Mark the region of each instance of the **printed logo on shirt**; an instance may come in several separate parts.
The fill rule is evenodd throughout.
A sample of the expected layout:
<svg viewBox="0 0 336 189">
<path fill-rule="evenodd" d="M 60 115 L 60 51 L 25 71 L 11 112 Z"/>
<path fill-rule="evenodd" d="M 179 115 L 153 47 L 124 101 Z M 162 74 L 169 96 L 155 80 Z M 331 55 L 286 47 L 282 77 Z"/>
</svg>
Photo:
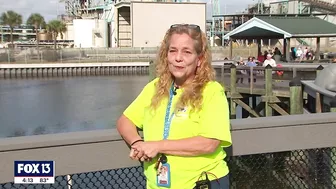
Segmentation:
<svg viewBox="0 0 336 189">
<path fill-rule="evenodd" d="M 176 115 L 178 117 L 187 117 L 188 115 L 187 111 L 187 107 L 183 107 L 185 108 L 181 108 L 177 110 Z"/>
</svg>

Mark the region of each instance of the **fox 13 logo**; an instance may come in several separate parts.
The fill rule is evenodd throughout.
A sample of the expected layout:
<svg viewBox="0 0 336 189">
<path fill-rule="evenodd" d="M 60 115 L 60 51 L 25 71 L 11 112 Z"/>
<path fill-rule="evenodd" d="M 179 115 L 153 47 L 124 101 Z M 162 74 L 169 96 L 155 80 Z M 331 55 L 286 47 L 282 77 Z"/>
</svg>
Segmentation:
<svg viewBox="0 0 336 189">
<path fill-rule="evenodd" d="M 50 184 L 54 183 L 55 177 L 55 162 L 53 161 L 15 161 L 14 164 L 14 183 L 27 184 Z"/>
</svg>

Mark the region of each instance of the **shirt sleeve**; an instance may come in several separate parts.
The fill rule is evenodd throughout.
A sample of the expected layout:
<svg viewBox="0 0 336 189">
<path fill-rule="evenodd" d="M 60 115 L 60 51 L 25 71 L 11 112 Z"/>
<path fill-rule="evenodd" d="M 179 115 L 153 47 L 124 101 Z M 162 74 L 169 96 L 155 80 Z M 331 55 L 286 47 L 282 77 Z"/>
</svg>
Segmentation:
<svg viewBox="0 0 336 189">
<path fill-rule="evenodd" d="M 137 127 L 141 129 L 143 128 L 143 124 L 145 108 L 150 105 L 152 94 L 154 91 L 154 85 L 153 83 L 157 80 L 153 80 L 153 81 L 149 83 L 145 86 L 141 92 L 136 98 L 126 109 L 123 113 L 126 117 L 132 121 Z"/>
<path fill-rule="evenodd" d="M 217 85 L 213 91 L 209 91 L 209 94 L 205 94 L 206 98 L 204 99 L 204 103 L 201 111 L 200 120 L 200 136 L 217 139 L 221 141 L 221 147 L 229 147 L 232 143 L 230 129 L 230 124 L 229 111 L 228 102 L 225 94 L 224 89 L 218 82 Z M 208 90 L 203 92 L 208 93 Z"/>
</svg>

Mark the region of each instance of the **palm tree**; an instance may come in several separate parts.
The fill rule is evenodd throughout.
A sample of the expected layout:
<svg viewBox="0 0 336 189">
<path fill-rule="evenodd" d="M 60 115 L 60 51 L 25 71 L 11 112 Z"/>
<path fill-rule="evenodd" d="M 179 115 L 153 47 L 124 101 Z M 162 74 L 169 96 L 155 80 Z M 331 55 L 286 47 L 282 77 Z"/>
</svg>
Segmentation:
<svg viewBox="0 0 336 189">
<path fill-rule="evenodd" d="M 13 47 L 14 47 L 13 42 L 13 33 L 14 27 L 19 26 L 22 24 L 22 16 L 19 14 L 13 11 L 9 11 L 2 13 L 2 14 L 0 18 L 0 24 L 3 25 L 8 25 L 10 28 L 10 39 L 12 46 Z"/>
<path fill-rule="evenodd" d="M 31 25 L 35 27 L 34 28 L 36 35 L 37 47 L 37 51 L 39 48 L 39 40 L 38 29 L 42 27 L 45 27 L 46 24 L 44 18 L 41 14 L 37 13 L 32 13 L 34 14 L 31 14 L 27 20 L 27 25 Z"/>
<path fill-rule="evenodd" d="M 63 39 L 63 33 L 67 31 L 66 24 L 62 22 L 59 20 L 52 20 L 48 22 L 47 27 L 47 31 L 51 33 L 54 41 L 54 47 L 56 50 L 56 42 L 58 34 L 60 34 L 62 39 Z"/>
</svg>

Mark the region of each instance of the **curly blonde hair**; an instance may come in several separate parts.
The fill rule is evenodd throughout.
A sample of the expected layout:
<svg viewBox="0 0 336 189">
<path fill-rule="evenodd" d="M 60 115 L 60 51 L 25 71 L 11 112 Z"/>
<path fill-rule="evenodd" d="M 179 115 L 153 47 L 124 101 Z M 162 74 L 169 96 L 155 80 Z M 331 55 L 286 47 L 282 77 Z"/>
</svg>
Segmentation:
<svg viewBox="0 0 336 189">
<path fill-rule="evenodd" d="M 195 44 L 195 49 L 198 55 L 200 62 L 200 66 L 196 68 L 196 73 L 191 83 L 188 84 L 184 89 L 184 91 L 177 103 L 176 108 L 177 110 L 186 106 L 190 106 L 192 111 L 197 111 L 201 109 L 203 99 L 202 94 L 204 88 L 206 83 L 210 81 L 215 80 L 215 72 L 211 65 L 212 57 L 207 40 L 206 34 L 199 29 L 188 27 L 188 25 L 182 25 L 177 27 L 171 27 L 166 33 L 159 50 L 156 62 L 156 75 L 159 79 L 155 86 L 156 90 L 151 102 L 151 108 L 155 109 L 161 104 L 162 100 L 169 97 L 169 91 L 174 80 L 174 77 L 169 70 L 168 65 L 168 61 L 167 57 L 170 44 L 171 36 L 174 34 L 187 34 L 194 40 Z"/>
</svg>

